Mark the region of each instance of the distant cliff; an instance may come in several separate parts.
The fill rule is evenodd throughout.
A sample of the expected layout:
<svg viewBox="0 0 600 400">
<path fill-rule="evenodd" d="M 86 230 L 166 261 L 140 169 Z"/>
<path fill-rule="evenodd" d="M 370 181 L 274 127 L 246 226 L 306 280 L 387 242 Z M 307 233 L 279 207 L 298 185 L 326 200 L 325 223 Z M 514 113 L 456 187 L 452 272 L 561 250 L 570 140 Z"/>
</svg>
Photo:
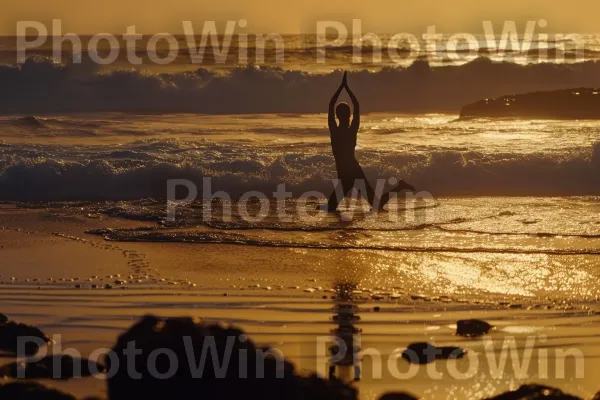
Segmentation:
<svg viewBox="0 0 600 400">
<path fill-rule="evenodd" d="M 523 94 L 502 96 L 494 99 L 484 99 L 462 107 L 460 114 L 461 118 L 484 117 L 511 117 L 557 119 L 600 119 L 600 89 L 584 88 L 571 89 L 552 91 L 535 92 Z"/>
</svg>

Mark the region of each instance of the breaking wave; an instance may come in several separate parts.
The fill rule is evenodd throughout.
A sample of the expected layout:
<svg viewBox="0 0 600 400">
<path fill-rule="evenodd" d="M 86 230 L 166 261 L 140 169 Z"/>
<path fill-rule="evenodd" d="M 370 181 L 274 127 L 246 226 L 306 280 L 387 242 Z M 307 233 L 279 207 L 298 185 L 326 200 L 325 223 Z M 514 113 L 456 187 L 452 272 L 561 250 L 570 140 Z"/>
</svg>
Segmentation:
<svg viewBox="0 0 600 400">
<path fill-rule="evenodd" d="M 48 58 L 34 56 L 21 65 L 0 65 L 0 111 L 5 114 L 30 114 L 109 111 L 146 112 L 245 113 L 305 113 L 322 112 L 341 75 L 339 70 L 326 74 L 311 74 L 307 72 L 271 67 L 246 66 L 233 68 L 225 75 L 201 68 L 194 71 L 156 74 L 134 70 L 102 71 L 90 63 L 58 65 Z M 571 64 L 558 64 L 546 63 L 523 65 L 506 62 L 495 62 L 482 57 L 461 66 L 430 67 L 426 61 L 417 61 L 407 67 L 386 67 L 376 72 L 362 71 L 351 73 L 352 85 L 363 102 L 365 111 L 399 111 L 424 112 L 441 111 L 458 112 L 461 106 L 483 98 L 540 90 L 550 90 L 577 87 L 600 87 L 600 64 L 594 61 Z"/>
<path fill-rule="evenodd" d="M 164 141 L 140 141 L 120 146 L 117 152 L 113 146 L 68 146 L 0 144 L 0 200 L 103 200 L 138 199 L 144 197 L 166 198 L 167 179 L 188 179 L 198 186 L 199 194 L 203 194 L 203 178 L 211 177 L 210 188 L 206 187 L 204 192 L 205 198 L 217 191 L 225 191 L 233 200 L 249 191 L 259 191 L 271 196 L 277 189 L 277 185 L 284 183 L 286 190 L 297 196 L 309 191 L 317 191 L 327 195 L 332 191 L 332 181 L 335 177 L 334 162 L 325 145 L 281 151 L 270 148 L 251 147 L 240 144 Z M 425 153 L 392 151 L 360 150 L 357 154 L 369 179 L 399 177 L 407 180 L 419 190 L 431 192 L 435 196 L 505 195 L 530 196 L 600 195 L 600 143 L 596 143 L 590 150 L 570 151 L 562 154 L 550 153 L 481 153 L 474 151 L 435 150 Z"/>
</svg>

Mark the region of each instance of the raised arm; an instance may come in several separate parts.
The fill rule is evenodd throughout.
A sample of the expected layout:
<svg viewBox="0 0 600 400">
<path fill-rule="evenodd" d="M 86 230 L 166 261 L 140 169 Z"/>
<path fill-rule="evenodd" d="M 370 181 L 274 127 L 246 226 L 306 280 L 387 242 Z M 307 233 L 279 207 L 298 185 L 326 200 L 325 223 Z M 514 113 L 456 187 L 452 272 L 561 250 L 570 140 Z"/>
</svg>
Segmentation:
<svg viewBox="0 0 600 400">
<path fill-rule="evenodd" d="M 351 125 L 351 129 L 352 127 L 353 131 L 357 132 L 360 125 L 360 109 L 358 100 L 346 82 L 345 87 L 352 102 L 353 106 L 353 119 Z"/>
<path fill-rule="evenodd" d="M 331 99 L 329 104 L 328 115 L 328 123 L 329 129 L 331 132 L 338 127 L 335 119 L 335 106 L 343 89 L 345 85 L 345 78 L 336 91 Z"/>
</svg>

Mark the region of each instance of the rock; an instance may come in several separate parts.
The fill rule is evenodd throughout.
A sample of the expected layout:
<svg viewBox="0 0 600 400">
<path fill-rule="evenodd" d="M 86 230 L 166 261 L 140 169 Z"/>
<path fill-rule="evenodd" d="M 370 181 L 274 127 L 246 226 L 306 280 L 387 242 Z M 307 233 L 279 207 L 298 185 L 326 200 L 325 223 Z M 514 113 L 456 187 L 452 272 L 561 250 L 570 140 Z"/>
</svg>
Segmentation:
<svg viewBox="0 0 600 400">
<path fill-rule="evenodd" d="M 41 340 L 41 342 L 45 344 L 49 342 L 50 340 L 41 330 L 35 327 L 17 323 L 12 321 L 5 324 L 0 325 L 0 350 L 13 353 L 17 353 L 18 338 L 27 336 L 37 338 Z M 40 345 L 33 341 L 26 341 L 24 347 L 25 355 L 30 356 L 36 354 L 40 347 Z"/>
<path fill-rule="evenodd" d="M 460 336 L 472 337 L 481 336 L 488 333 L 494 327 L 483 320 L 473 319 L 468 320 L 459 320 L 457 323 L 457 329 L 456 334 Z"/>
<path fill-rule="evenodd" d="M 463 349 L 456 347 L 449 346 L 447 347 L 438 347 L 426 342 L 417 342 L 409 345 L 406 350 L 402 353 L 402 357 L 410 363 L 421 364 L 425 364 L 433 362 L 434 360 L 449 359 L 458 359 L 463 357 L 466 353 Z"/>
<path fill-rule="evenodd" d="M 0 385 L 0 398 L 3 399 L 37 400 L 77 400 L 74 396 L 59 391 L 54 389 L 47 388 L 39 383 L 27 382 L 28 383 L 20 382 L 14 382 Z"/>
<path fill-rule="evenodd" d="M 390 393 L 386 393 L 382 395 L 379 399 L 380 400 L 417 400 L 419 399 L 410 394 L 402 392 L 392 392 Z"/>
<path fill-rule="evenodd" d="M 460 118 L 492 117 L 550 118 L 555 119 L 600 119 L 600 89 L 586 88 L 534 92 L 522 94 L 502 96 L 494 99 L 484 99 L 464 106 L 461 110 Z"/>
<path fill-rule="evenodd" d="M 68 355 L 64 354 L 44 357 L 43 359 L 31 362 L 26 361 L 13 363 L 0 367 L 0 377 L 35 379 L 68 379 L 92 376 L 96 373 L 102 373 L 106 371 L 103 365 L 87 359 L 74 358 Z M 19 372 L 23 373 L 24 368 L 24 375 L 19 376 Z"/>
<path fill-rule="evenodd" d="M 410 344 L 406 350 L 402 354 L 402 358 L 412 363 L 423 364 L 429 363 L 434 361 L 436 357 L 435 356 L 436 347 L 430 344 L 425 342 Z"/>
<path fill-rule="evenodd" d="M 564 393 L 560 390 L 555 388 L 533 384 L 526 384 L 528 385 L 523 385 L 514 391 L 506 392 L 492 398 L 486 400 L 530 400 L 545 399 L 568 400 L 581 400 L 581 398 L 569 395 Z"/>
<path fill-rule="evenodd" d="M 5 314 L 0 313 L 0 324 L 4 324 L 8 323 L 9 319 Z"/>
<path fill-rule="evenodd" d="M 152 316 L 146 316 L 118 338 L 117 342 L 113 347 L 112 352 L 115 356 L 106 359 L 108 370 L 116 372 L 107 380 L 108 398 L 117 400 L 174 398 L 174 393 L 191 395 L 195 393 L 202 397 L 218 399 L 238 399 L 249 398 L 272 399 L 282 398 L 284 393 L 293 394 L 294 399 L 311 398 L 334 400 L 357 400 L 357 393 L 355 389 L 336 380 L 325 380 L 315 375 L 308 377 L 298 375 L 293 365 L 285 360 L 276 360 L 272 357 L 258 358 L 262 351 L 240 330 L 233 328 L 225 328 L 219 325 L 209 325 L 190 318 L 176 318 L 162 319 Z M 232 356 L 229 361 L 229 366 L 219 373 L 212 368 L 205 369 L 201 379 L 196 379 L 190 372 L 189 358 L 199 361 L 205 345 L 216 346 L 216 353 L 223 354 L 227 351 Z M 149 364 L 149 355 L 158 350 L 164 353 L 165 348 L 171 350 L 175 355 L 173 365 L 167 357 L 159 357 Z M 132 340 L 141 353 L 135 357 L 128 357 L 124 352 Z M 162 379 L 151 372 L 157 370 L 163 373 L 173 366 L 175 373 L 169 380 Z M 136 370 L 143 379 L 131 379 L 130 371 Z M 247 373 L 245 379 L 239 379 L 239 372 L 242 365 Z M 206 367 L 213 365 L 213 355 L 208 355 Z M 244 349 L 244 357 L 239 356 Z M 262 366 L 258 375 L 258 365 Z"/>
<path fill-rule="evenodd" d="M 438 347 L 439 354 L 436 355 L 436 359 L 444 359 L 442 360 L 451 359 L 459 359 L 463 357 L 466 353 L 467 352 L 463 349 L 458 347 L 452 346 L 446 346 L 442 347 Z"/>
</svg>

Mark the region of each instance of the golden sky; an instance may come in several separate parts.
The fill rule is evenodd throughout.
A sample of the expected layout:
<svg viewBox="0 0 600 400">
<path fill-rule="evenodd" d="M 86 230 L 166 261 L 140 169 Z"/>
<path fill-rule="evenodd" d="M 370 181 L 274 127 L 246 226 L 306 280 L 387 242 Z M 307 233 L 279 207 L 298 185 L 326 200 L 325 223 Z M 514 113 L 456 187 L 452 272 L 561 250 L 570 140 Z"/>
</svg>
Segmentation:
<svg viewBox="0 0 600 400">
<path fill-rule="evenodd" d="M 134 25 L 139 33 L 154 33 L 161 32 L 182 33 L 181 21 L 190 20 L 201 29 L 204 20 L 224 21 L 245 18 L 248 22 L 247 32 L 314 33 L 317 20 L 333 20 L 346 22 L 359 17 L 363 22 L 363 32 L 369 31 L 387 33 L 414 32 L 424 32 L 426 26 L 435 25 L 440 33 L 467 32 L 476 34 L 482 32 L 481 20 L 491 20 L 500 24 L 505 20 L 523 21 L 545 19 L 549 22 L 545 32 L 600 32 L 600 0 L 467 0 L 300 0 L 294 1 L 284 0 L 94 0 L 4 0 L 0 21 L 0 34 L 15 34 L 17 20 L 35 20 L 49 25 L 53 18 L 63 19 L 63 30 L 79 34 L 107 32 L 114 33 L 124 33 L 127 26 Z"/>
</svg>

